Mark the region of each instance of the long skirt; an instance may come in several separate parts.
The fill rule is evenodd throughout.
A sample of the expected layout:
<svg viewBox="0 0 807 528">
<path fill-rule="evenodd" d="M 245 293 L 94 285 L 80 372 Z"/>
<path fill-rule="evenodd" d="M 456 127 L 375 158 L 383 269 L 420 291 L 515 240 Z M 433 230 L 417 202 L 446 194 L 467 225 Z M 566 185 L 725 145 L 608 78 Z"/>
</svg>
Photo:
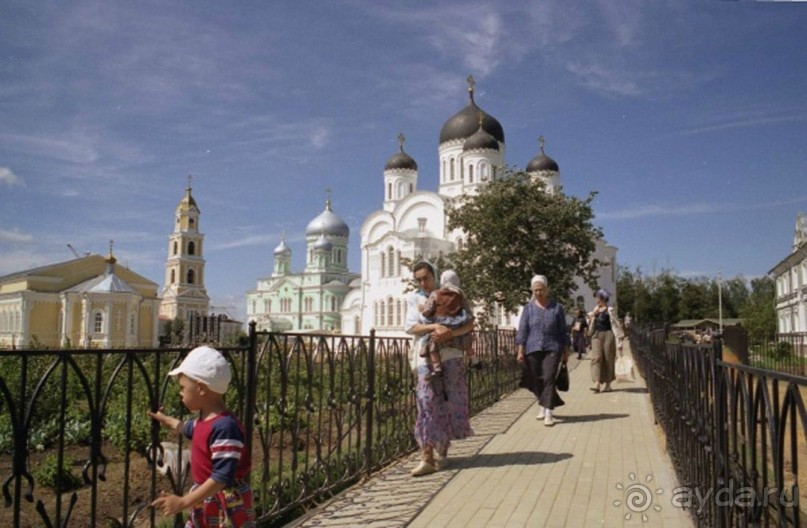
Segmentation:
<svg viewBox="0 0 807 528">
<path fill-rule="evenodd" d="M 467 438 L 473 434 L 470 424 L 468 392 L 463 358 L 454 358 L 443 361 L 443 376 L 426 381 L 429 370 L 428 365 L 421 365 L 417 372 L 416 400 L 418 413 L 414 430 L 415 438 L 421 449 L 430 446 L 442 455 L 446 454 L 452 440 Z"/>
<path fill-rule="evenodd" d="M 522 379 L 520 386 L 533 392 L 539 404 L 545 408 L 552 409 L 566 404 L 558 393 L 556 386 L 556 378 L 561 359 L 561 352 L 537 351 L 526 354 L 522 374 Z"/>
<path fill-rule="evenodd" d="M 613 331 L 597 331 L 592 338 L 591 367 L 591 377 L 593 382 L 598 383 L 612 383 L 615 379 L 616 340 Z"/>
</svg>

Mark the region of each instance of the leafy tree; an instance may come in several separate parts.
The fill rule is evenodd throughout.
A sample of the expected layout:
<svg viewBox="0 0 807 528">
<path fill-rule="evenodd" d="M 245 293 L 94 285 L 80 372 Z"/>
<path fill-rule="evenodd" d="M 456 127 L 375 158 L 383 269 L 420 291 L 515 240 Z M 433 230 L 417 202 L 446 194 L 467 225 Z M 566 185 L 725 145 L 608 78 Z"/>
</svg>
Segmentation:
<svg viewBox="0 0 807 528">
<path fill-rule="evenodd" d="M 740 315 L 744 320 L 744 325 L 751 340 L 769 340 L 775 335 L 776 331 L 775 288 L 773 278 L 766 276 L 751 280 L 751 291 L 747 301 L 740 310 Z"/>
<path fill-rule="evenodd" d="M 602 237 L 602 231 L 592 224 L 593 214 L 591 205 L 595 192 L 583 200 L 561 194 L 549 195 L 543 183 L 524 172 L 508 169 L 503 176 L 481 187 L 479 193 L 456 202 L 447 212 L 449 229 L 460 229 L 466 234 L 462 249 L 450 256 L 463 281 L 463 287 L 470 297 L 480 302 L 486 315 L 491 316 L 497 304 L 506 311 L 514 311 L 524 303 L 529 294 L 530 278 L 536 274 L 543 274 L 548 278 L 553 297 L 561 301 L 568 301 L 575 288 L 574 277 L 581 277 L 589 286 L 596 287 L 596 271 L 600 263 L 592 258 L 596 240 Z"/>
</svg>

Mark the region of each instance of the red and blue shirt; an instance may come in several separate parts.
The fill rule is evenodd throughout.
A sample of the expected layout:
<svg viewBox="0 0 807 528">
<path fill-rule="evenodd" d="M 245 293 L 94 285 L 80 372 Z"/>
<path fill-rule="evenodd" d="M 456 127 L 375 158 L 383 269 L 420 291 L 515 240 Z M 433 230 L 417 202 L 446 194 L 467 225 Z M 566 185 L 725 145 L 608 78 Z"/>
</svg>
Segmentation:
<svg viewBox="0 0 807 528">
<path fill-rule="evenodd" d="M 210 478 L 231 487 L 236 480 L 246 479 L 251 469 L 250 453 L 246 449 L 244 428 L 237 418 L 227 412 L 205 421 L 198 419 L 186 422 L 184 428 L 184 433 L 191 441 L 191 475 L 195 483 L 200 485 Z"/>
</svg>

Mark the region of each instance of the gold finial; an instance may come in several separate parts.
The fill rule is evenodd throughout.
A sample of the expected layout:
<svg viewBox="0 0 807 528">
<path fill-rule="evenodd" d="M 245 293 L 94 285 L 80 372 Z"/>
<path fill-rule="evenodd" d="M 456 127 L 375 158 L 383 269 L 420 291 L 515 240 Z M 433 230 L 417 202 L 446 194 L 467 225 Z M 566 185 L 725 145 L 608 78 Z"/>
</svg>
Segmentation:
<svg viewBox="0 0 807 528">
<path fill-rule="evenodd" d="M 400 149 L 403 153 L 403 146 L 405 141 L 405 137 L 403 133 L 399 133 L 399 134 L 397 137 L 399 144 Z"/>
<path fill-rule="evenodd" d="M 106 260 L 110 263 L 115 263 L 116 259 L 113 254 L 113 248 L 114 242 L 113 240 L 109 240 L 109 251 L 108 256 Z"/>
<path fill-rule="evenodd" d="M 332 191 L 330 187 L 326 187 L 325 191 L 326 193 L 326 207 L 329 211 L 331 208 L 331 197 Z"/>
<path fill-rule="evenodd" d="M 544 154 L 545 139 L 543 135 L 542 135 L 538 138 L 541 154 Z"/>
<path fill-rule="evenodd" d="M 480 111 L 480 112 L 477 113 L 479 127 L 481 128 L 483 127 L 484 117 L 485 117 L 484 113 Z"/>
<path fill-rule="evenodd" d="M 193 176 L 189 174 L 187 177 L 187 190 L 190 191 L 191 189 L 192 177 Z"/>
<path fill-rule="evenodd" d="M 472 75 L 467 76 L 468 87 L 468 91 L 473 95 L 475 83 L 475 81 Z"/>
</svg>

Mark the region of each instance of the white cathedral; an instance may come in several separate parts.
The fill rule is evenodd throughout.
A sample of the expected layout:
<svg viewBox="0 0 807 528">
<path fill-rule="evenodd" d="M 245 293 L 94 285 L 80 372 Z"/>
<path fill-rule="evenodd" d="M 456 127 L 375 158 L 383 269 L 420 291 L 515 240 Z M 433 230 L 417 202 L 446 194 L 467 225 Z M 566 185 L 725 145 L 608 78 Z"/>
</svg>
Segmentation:
<svg viewBox="0 0 807 528">
<path fill-rule="evenodd" d="M 433 258 L 462 249 L 463 233 L 459 230 L 448 230 L 445 207 L 456 198 L 475 194 L 482 185 L 495 178 L 505 165 L 505 143 L 504 130 L 499 121 L 479 108 L 474 100 L 474 81 L 469 77 L 469 103 L 446 121 L 439 135 L 439 178 L 437 191 L 418 190 L 418 163 L 403 149 L 403 136 L 399 136 L 400 150 L 387 160 L 383 174 L 384 200 L 381 208 L 367 216 L 361 227 L 361 275 L 347 271 L 349 228 L 333 211 L 329 199 L 323 212 L 309 223 L 306 230 L 307 246 L 307 265 L 303 273 L 295 274 L 290 271 L 291 251 L 283 240 L 274 251 L 274 271 L 270 277 L 259 279 L 256 289 L 247 293 L 247 320 L 257 321 L 258 329 L 280 331 L 308 331 L 367 335 L 372 328 L 383 335 L 403 335 L 406 305 L 404 291 L 411 270 L 401 264 L 402 259 Z M 528 162 L 525 171 L 545 181 L 549 193 L 561 192 L 559 165 L 545 154 L 542 139 L 540 153 Z M 599 285 L 616 295 L 616 248 L 598 239 L 593 257 L 605 263 L 599 270 Z M 576 304 L 585 308 L 593 307 L 593 291 L 578 279 Z M 501 312 L 496 319 L 501 327 L 517 325 L 517 316 Z"/>
</svg>

